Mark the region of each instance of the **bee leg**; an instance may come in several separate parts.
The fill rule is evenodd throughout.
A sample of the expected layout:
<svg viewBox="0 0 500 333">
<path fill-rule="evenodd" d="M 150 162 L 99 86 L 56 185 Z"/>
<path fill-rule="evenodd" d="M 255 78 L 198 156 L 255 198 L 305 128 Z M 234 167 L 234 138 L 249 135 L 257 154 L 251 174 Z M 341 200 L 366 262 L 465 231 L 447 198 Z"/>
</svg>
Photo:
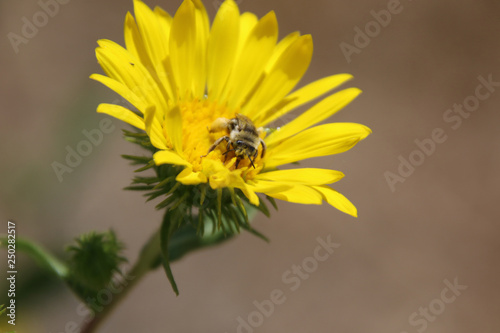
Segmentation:
<svg viewBox="0 0 500 333">
<path fill-rule="evenodd" d="M 235 169 L 237 169 L 240 161 L 240 158 L 237 158 L 236 161 L 235 165 Z"/>
<path fill-rule="evenodd" d="M 217 147 L 222 141 L 226 141 L 229 142 L 230 138 L 227 136 L 223 136 L 215 141 L 209 149 L 206 155 L 202 155 L 201 157 L 205 157 Z"/>
<path fill-rule="evenodd" d="M 261 139 L 260 138 L 260 142 L 262 146 L 262 149 L 261 158 L 263 158 L 265 154 L 266 150 L 266 146 L 265 142 Z"/>
<path fill-rule="evenodd" d="M 248 156 L 248 158 L 253 168 L 255 169 L 255 166 L 251 157 L 252 156 Z"/>
<path fill-rule="evenodd" d="M 227 158 L 227 154 L 232 151 L 234 151 L 234 149 L 230 149 L 231 145 L 231 144 L 228 140 L 228 143 L 226 147 L 226 151 L 222 154 L 225 156 L 224 162 L 226 162 Z"/>
<path fill-rule="evenodd" d="M 249 160 L 250 160 L 252 166 L 255 170 L 255 166 L 253 162 L 257 157 L 258 155 L 258 150 L 254 150 L 256 151 L 252 154 L 252 156 L 247 155 Z M 253 160 L 252 158 L 253 156 Z"/>
</svg>

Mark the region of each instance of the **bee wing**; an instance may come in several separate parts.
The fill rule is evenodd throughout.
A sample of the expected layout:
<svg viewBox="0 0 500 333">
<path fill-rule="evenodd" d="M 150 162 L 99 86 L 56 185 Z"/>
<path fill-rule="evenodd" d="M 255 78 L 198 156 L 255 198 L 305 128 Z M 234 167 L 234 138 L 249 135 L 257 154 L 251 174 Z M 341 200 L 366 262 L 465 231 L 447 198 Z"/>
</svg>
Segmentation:
<svg viewBox="0 0 500 333">
<path fill-rule="evenodd" d="M 254 126 L 252 121 L 249 118 L 242 114 L 238 113 L 237 112 L 236 117 L 239 121 L 240 122 L 240 126 L 250 124 L 248 125 Z"/>
</svg>

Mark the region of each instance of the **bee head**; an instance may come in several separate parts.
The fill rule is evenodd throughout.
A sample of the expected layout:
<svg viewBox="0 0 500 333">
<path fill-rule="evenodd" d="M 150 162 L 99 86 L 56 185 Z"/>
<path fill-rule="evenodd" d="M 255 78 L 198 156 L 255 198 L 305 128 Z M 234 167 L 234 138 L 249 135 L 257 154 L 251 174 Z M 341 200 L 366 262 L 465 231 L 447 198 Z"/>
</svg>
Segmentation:
<svg viewBox="0 0 500 333">
<path fill-rule="evenodd" d="M 241 158 L 248 157 L 252 156 L 255 152 L 255 148 L 252 146 L 241 140 L 237 140 L 234 144 L 234 151 L 236 156 Z"/>
</svg>

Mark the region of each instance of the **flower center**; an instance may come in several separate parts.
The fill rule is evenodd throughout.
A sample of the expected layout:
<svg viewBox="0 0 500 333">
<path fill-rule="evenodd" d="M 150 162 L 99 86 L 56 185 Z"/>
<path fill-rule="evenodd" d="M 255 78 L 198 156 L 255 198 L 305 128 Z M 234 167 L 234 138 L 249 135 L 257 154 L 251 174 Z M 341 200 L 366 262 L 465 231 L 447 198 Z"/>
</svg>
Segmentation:
<svg viewBox="0 0 500 333">
<path fill-rule="evenodd" d="M 180 102 L 180 107 L 182 119 L 182 137 L 184 158 L 193 165 L 193 171 L 203 171 L 203 160 L 207 159 L 219 161 L 227 168 L 232 171 L 236 169 L 236 164 L 237 158 L 234 151 L 230 151 L 235 148 L 236 142 L 223 140 L 207 155 L 208 151 L 218 139 L 226 136 L 231 137 L 229 128 L 210 133 L 209 129 L 214 121 L 219 118 L 234 119 L 239 110 L 231 110 L 225 105 L 221 105 L 216 102 L 204 100 L 195 99 L 191 101 Z M 248 157 L 240 158 L 237 169 L 241 171 L 243 178 L 250 179 L 260 171 L 263 167 L 263 163 L 261 157 L 263 147 L 259 145 L 257 157 L 251 156 L 255 169 L 252 165 Z M 227 148 L 229 143 L 229 151 Z"/>
</svg>

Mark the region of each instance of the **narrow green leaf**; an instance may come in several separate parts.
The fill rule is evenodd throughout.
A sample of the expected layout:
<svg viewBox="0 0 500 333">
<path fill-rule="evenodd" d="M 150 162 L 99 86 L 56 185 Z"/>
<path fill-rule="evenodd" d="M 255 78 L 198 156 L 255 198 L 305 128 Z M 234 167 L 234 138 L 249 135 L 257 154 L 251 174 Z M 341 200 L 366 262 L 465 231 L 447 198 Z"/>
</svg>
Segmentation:
<svg viewBox="0 0 500 333">
<path fill-rule="evenodd" d="M 243 223 L 242 228 L 243 228 L 259 238 L 260 238 L 266 242 L 270 242 L 269 238 L 268 238 L 264 235 L 251 227 L 248 226 L 244 224 Z"/>
<path fill-rule="evenodd" d="M 160 188 L 172 181 L 175 180 L 175 176 L 170 176 L 172 177 L 168 177 L 163 180 L 156 185 L 153 189 L 155 189 L 155 190 Z"/>
<path fill-rule="evenodd" d="M 136 170 L 133 171 L 135 172 L 141 172 L 149 169 L 155 166 L 155 165 L 154 161 L 150 161 L 147 165 L 143 167 Z"/>
<path fill-rule="evenodd" d="M 150 185 L 159 182 L 159 181 L 158 177 L 135 177 L 133 180 L 133 184 L 145 184 Z"/>
<path fill-rule="evenodd" d="M 177 197 L 173 195 L 171 195 L 157 205 L 155 207 L 157 210 L 162 209 L 166 207 L 172 203 L 177 199 Z"/>
<path fill-rule="evenodd" d="M 221 211 L 222 209 L 222 189 L 218 188 L 220 189 L 217 189 L 217 213 L 218 227 L 219 229 L 222 225 L 222 215 Z"/>
<path fill-rule="evenodd" d="M 233 225 L 235 229 L 234 231 L 239 234 L 240 232 L 240 219 L 238 216 L 238 210 L 234 207 L 236 206 L 228 205 L 228 210 L 232 218 L 230 222 L 232 222 L 231 224 Z"/>
<path fill-rule="evenodd" d="M 161 247 L 162 259 L 162 263 L 166 273 L 168 279 L 171 285 L 173 290 L 178 297 L 179 291 L 172 272 L 170 267 L 169 256 L 169 242 L 174 230 L 173 231 L 174 221 L 173 222 L 174 211 L 168 209 L 165 215 L 163 221 L 160 231 Z"/>
<path fill-rule="evenodd" d="M 274 198 L 271 197 L 266 195 L 266 199 L 270 202 L 276 211 L 278 211 L 278 207 L 276 202 Z"/>
<path fill-rule="evenodd" d="M 125 155 L 121 155 L 121 157 L 127 160 L 129 160 L 133 162 L 132 164 L 134 165 L 139 164 L 147 164 L 151 161 L 151 157 L 139 156 Z"/>
<path fill-rule="evenodd" d="M 244 218 L 244 221 L 247 226 L 251 226 L 250 225 L 247 212 L 243 203 L 240 197 L 239 196 L 235 196 L 237 202 L 237 206 Z"/>
<path fill-rule="evenodd" d="M 146 201 L 147 202 L 148 202 L 162 195 L 166 195 L 166 194 L 168 191 L 164 189 L 161 189 L 161 190 L 153 192 L 150 192 L 144 195 L 149 197 L 148 198 Z"/>
<path fill-rule="evenodd" d="M 203 206 L 204 201 L 206 197 L 206 189 L 207 189 L 206 185 L 202 184 L 204 185 L 201 185 L 201 191 L 200 206 Z"/>
<path fill-rule="evenodd" d="M 125 135 L 131 137 L 143 138 L 147 138 L 148 137 L 147 133 L 140 133 L 132 132 L 127 130 L 123 130 L 124 134 Z"/>
<path fill-rule="evenodd" d="M 181 183 L 176 183 L 167 193 L 167 195 L 170 195 L 171 194 L 181 186 Z"/>
<path fill-rule="evenodd" d="M 214 213 L 213 209 L 209 209 L 208 212 L 209 216 L 210 214 L 210 219 L 212 222 L 212 234 L 215 234 L 217 230 L 217 218 L 215 212 Z"/>
<path fill-rule="evenodd" d="M 146 191 L 154 189 L 152 185 L 139 185 L 137 186 L 130 186 L 123 188 L 124 190 L 141 191 Z"/>
<path fill-rule="evenodd" d="M 204 213 L 203 209 L 200 208 L 198 214 L 198 220 L 197 235 L 199 235 L 202 237 L 203 237 L 205 228 L 204 227 Z"/>
<path fill-rule="evenodd" d="M 269 218 L 271 216 L 270 212 L 268 208 L 264 202 L 263 200 L 260 200 L 259 206 L 256 208 Z"/>
<path fill-rule="evenodd" d="M 174 203 L 170 209 L 174 210 L 175 209 L 176 209 L 186 200 L 189 195 L 189 193 L 187 192 L 183 194 L 178 200 L 175 204 Z"/>
</svg>

